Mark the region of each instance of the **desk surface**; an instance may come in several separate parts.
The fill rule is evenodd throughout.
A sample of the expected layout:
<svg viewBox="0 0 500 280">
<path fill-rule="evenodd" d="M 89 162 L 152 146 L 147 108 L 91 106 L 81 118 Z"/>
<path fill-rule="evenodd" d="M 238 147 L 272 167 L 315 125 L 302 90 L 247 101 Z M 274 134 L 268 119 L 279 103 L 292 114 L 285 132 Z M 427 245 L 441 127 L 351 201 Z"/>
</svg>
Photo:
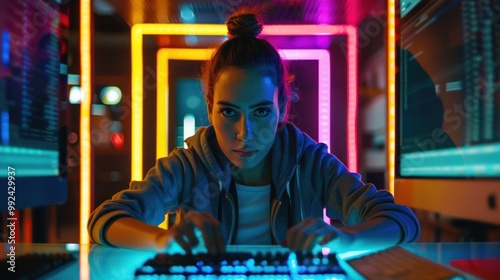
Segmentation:
<svg viewBox="0 0 500 280">
<path fill-rule="evenodd" d="M 78 257 L 78 261 L 54 273 L 53 277 L 48 277 L 48 279 L 104 279 L 108 280 L 117 279 L 133 279 L 135 270 L 141 266 L 145 261 L 153 257 L 156 253 L 152 251 L 143 251 L 109 247 L 98 245 L 60 244 L 15 244 L 15 250 L 16 256 L 31 252 L 72 252 Z M 401 245 L 404 249 L 431 260 L 445 265 L 454 269 L 462 273 L 468 279 L 478 279 L 478 278 L 450 266 L 450 262 L 454 260 L 467 259 L 496 259 L 500 258 L 500 242 L 490 243 L 417 243 Z M 281 247 L 265 246 L 230 246 L 227 251 L 266 251 L 287 250 Z M 3 243 L 1 248 L 3 259 L 9 251 L 11 245 Z M 338 257 L 346 257 L 347 255 L 342 254 Z"/>
</svg>

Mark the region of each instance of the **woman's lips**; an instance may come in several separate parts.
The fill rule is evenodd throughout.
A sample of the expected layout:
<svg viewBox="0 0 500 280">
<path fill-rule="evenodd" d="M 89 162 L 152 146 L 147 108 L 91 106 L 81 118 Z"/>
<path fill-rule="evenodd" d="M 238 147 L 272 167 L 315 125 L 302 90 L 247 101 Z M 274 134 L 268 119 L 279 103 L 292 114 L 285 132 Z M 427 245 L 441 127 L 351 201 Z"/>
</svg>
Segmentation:
<svg viewBox="0 0 500 280">
<path fill-rule="evenodd" d="M 246 151 L 238 150 L 234 150 L 234 153 L 237 155 L 241 158 L 247 158 L 251 157 L 257 153 L 257 151 L 253 150 L 255 151 Z"/>
</svg>

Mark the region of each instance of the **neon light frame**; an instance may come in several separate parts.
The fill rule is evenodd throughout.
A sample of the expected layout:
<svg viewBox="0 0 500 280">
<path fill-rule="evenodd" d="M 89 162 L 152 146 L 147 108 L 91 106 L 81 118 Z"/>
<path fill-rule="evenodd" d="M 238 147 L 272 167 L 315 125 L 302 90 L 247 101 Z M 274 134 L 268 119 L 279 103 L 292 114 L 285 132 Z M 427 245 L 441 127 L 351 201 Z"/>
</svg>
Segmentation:
<svg viewBox="0 0 500 280">
<path fill-rule="evenodd" d="M 157 158 L 168 156 L 167 150 L 168 146 L 168 112 L 169 89 L 168 82 L 168 59 L 191 60 L 208 60 L 215 49 L 196 49 L 160 48 L 157 53 L 157 131 L 156 153 Z M 331 93 L 330 88 L 330 56 L 329 51 L 318 49 L 283 49 L 279 51 L 283 59 L 290 60 L 318 60 L 318 130 L 319 142 L 326 143 L 330 148 L 330 117 L 329 119 Z"/>
<path fill-rule="evenodd" d="M 131 177 L 132 180 L 141 180 L 143 175 L 142 155 L 143 143 L 142 139 L 143 125 L 143 69 L 142 48 L 144 35 L 201 35 L 224 36 L 228 33 L 225 24 L 146 24 L 142 23 L 133 25 L 131 34 L 132 64 L 132 141 L 131 162 L 132 160 Z M 357 54 L 357 30 L 354 26 L 348 25 L 266 25 L 263 30 L 262 35 L 272 36 L 295 35 L 293 36 L 306 35 L 346 35 L 348 43 L 347 46 L 348 111 L 347 116 L 347 144 L 348 153 L 347 166 L 352 172 L 357 172 Z"/>
<path fill-rule="evenodd" d="M 199 48 L 195 49 L 177 48 L 160 48 L 157 52 L 157 107 L 156 150 L 156 158 L 164 157 L 168 155 L 168 128 L 167 130 L 168 122 L 168 102 L 169 98 L 168 69 L 169 60 L 171 59 L 200 61 L 209 59 L 214 50 L 213 48 Z"/>
<path fill-rule="evenodd" d="M 169 96 L 168 73 L 168 59 L 195 60 L 208 60 L 215 49 L 189 49 L 167 48 L 160 48 L 157 53 L 157 129 L 156 154 L 157 158 L 163 157 L 167 156 L 168 140 L 168 105 Z M 329 51 L 318 49 L 300 49 L 291 50 L 283 49 L 279 51 L 282 58 L 289 60 L 318 60 L 318 134 L 319 142 L 326 143 L 329 150 L 330 144 L 330 97 L 331 93 L 330 88 L 330 56 Z M 324 210 L 324 221 L 330 224 L 330 220 L 326 214 L 326 210 Z M 160 227 L 167 229 L 166 222 L 169 218 L 166 216 L 164 223 L 160 224 Z"/>
<path fill-rule="evenodd" d="M 143 84 L 142 73 L 143 69 L 142 52 L 143 35 L 220 35 L 225 36 L 227 32 L 226 26 L 222 24 L 137 24 L 132 27 L 131 37 L 132 61 L 132 141 L 131 162 L 132 160 L 131 180 L 142 180 L 142 153 L 143 145 L 142 136 L 143 128 L 142 124 L 143 120 Z M 357 58 L 357 29 L 349 25 L 269 25 L 264 27 L 262 34 L 278 36 L 289 35 L 347 35 L 347 72 L 348 86 L 347 147 L 348 153 L 347 166 L 352 172 L 357 172 Z M 321 128 L 322 123 L 327 125 L 329 143 L 330 117 L 330 102 L 321 104 L 321 97 L 319 103 L 319 112 L 325 112 L 322 108 L 328 106 L 328 110 L 318 120 L 319 130 L 318 140 L 322 142 L 326 130 Z M 324 220 L 329 223 L 325 209 Z"/>
</svg>

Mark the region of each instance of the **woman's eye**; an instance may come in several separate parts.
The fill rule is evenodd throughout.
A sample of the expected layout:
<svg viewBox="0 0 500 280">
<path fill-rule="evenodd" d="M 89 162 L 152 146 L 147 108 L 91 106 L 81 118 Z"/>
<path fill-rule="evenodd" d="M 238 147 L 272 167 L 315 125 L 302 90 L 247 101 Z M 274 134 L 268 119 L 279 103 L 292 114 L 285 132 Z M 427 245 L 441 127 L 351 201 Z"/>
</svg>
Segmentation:
<svg viewBox="0 0 500 280">
<path fill-rule="evenodd" d="M 235 115 L 235 111 L 231 109 L 223 109 L 219 111 L 222 112 L 220 113 L 227 117 L 231 117 Z"/>
<path fill-rule="evenodd" d="M 259 109 L 256 111 L 256 115 L 262 117 L 267 116 L 270 112 L 270 110 L 266 108 L 261 108 L 263 109 Z"/>
</svg>

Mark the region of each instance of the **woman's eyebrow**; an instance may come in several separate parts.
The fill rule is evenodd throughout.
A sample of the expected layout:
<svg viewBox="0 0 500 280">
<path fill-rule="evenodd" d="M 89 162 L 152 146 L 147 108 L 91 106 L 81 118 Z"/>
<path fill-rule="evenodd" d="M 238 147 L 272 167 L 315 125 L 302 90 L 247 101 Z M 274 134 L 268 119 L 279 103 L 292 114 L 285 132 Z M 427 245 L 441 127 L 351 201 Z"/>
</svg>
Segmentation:
<svg viewBox="0 0 500 280">
<path fill-rule="evenodd" d="M 250 106 L 250 108 L 261 107 L 263 106 L 274 105 L 274 102 L 272 101 L 267 100 L 260 102 L 256 104 Z M 215 104 L 226 106 L 235 108 L 239 108 L 240 107 L 229 102 L 223 101 L 219 101 Z"/>
</svg>

